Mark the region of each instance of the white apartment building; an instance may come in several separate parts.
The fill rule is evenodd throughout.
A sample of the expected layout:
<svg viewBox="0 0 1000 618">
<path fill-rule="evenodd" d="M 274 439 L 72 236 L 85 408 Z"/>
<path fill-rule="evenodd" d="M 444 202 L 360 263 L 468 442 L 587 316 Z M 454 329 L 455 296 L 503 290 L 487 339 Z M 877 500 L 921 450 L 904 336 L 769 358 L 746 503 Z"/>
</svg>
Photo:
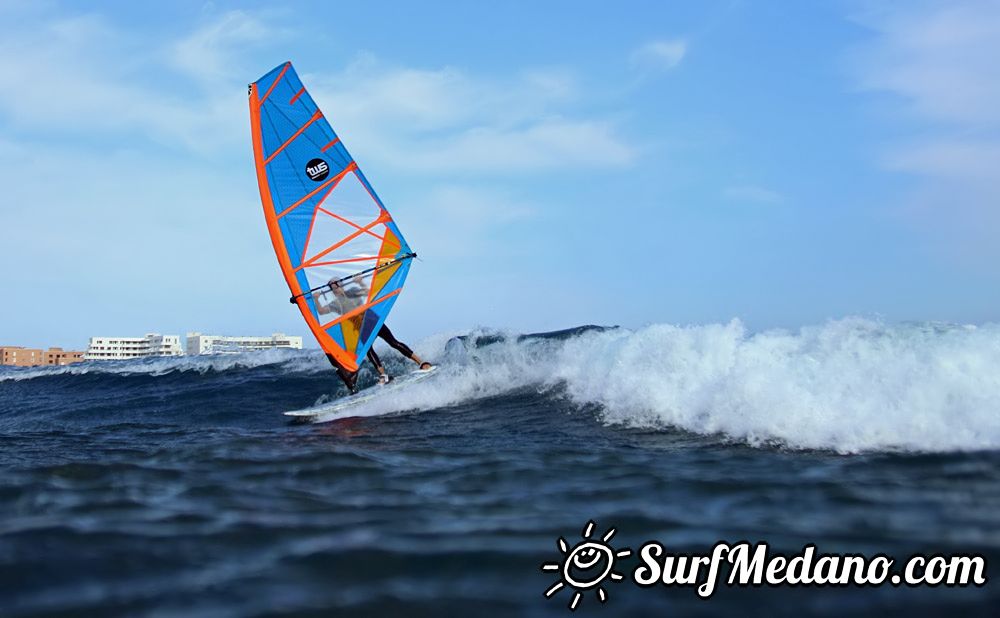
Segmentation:
<svg viewBox="0 0 1000 618">
<path fill-rule="evenodd" d="M 282 333 L 275 333 L 268 337 L 206 335 L 196 332 L 187 333 L 186 342 L 186 351 L 188 355 L 219 354 L 227 354 L 257 351 L 274 348 L 302 349 L 302 336 L 288 336 Z"/>
<path fill-rule="evenodd" d="M 184 354 L 179 336 L 150 333 L 142 337 L 90 337 L 88 348 L 84 356 L 84 360 L 117 360 L 156 356 L 180 356 Z"/>
</svg>

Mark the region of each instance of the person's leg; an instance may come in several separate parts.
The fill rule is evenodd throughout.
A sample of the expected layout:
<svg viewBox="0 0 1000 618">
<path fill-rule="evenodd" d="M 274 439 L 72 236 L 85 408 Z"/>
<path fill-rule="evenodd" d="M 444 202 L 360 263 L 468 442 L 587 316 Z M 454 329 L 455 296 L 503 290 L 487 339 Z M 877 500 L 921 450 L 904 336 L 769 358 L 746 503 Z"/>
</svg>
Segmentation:
<svg viewBox="0 0 1000 618">
<path fill-rule="evenodd" d="M 378 355 L 374 350 L 374 348 L 369 348 L 367 355 L 368 359 L 379 374 L 379 382 L 382 384 L 388 383 L 392 378 L 388 374 Z"/>
<path fill-rule="evenodd" d="M 409 347 L 395 338 L 387 325 L 383 324 L 378 333 L 378 337 L 383 339 L 389 346 L 398 351 L 407 358 L 412 358 L 414 353 Z"/>
<path fill-rule="evenodd" d="M 358 374 L 358 372 L 351 373 L 342 368 L 340 365 L 331 354 L 326 354 L 327 359 L 336 370 L 338 376 L 346 386 L 351 394 L 355 394 L 357 392 L 356 385 Z"/>
<path fill-rule="evenodd" d="M 427 369 L 431 367 L 431 363 L 425 362 L 418 356 L 405 344 L 397 340 L 393 335 L 387 325 L 383 324 L 377 336 L 383 339 L 389 346 L 398 351 L 403 355 L 417 363 L 421 369 Z"/>
</svg>

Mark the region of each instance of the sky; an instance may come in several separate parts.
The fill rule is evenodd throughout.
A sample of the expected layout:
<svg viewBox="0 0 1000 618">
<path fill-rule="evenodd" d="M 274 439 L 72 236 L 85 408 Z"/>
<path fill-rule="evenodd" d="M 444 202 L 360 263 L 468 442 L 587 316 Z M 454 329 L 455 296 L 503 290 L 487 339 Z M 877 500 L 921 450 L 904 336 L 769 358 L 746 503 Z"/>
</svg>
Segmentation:
<svg viewBox="0 0 1000 618">
<path fill-rule="evenodd" d="M 751 330 L 795 327 L 858 314 L 893 321 L 987 322 L 1000 320 L 1000 2 L 723 1 L 675 2 L 500 2 L 86 3 L 0 0 L 0 292 L 0 345 L 84 347 L 91 336 L 133 336 L 145 333 L 300 334 L 312 343 L 278 269 L 264 223 L 253 166 L 245 85 L 290 59 L 419 256 L 388 323 L 402 340 L 485 327 L 535 332 L 581 325 L 703 324 L 740 318 Z"/>
</svg>

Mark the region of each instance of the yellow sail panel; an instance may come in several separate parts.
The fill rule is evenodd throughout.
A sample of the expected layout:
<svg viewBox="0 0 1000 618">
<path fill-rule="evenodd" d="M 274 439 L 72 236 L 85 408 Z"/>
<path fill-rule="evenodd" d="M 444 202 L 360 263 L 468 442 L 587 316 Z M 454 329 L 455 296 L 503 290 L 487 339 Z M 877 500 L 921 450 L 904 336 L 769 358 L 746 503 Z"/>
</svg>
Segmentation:
<svg viewBox="0 0 1000 618">
<path fill-rule="evenodd" d="M 349 371 L 357 369 L 374 340 L 405 281 L 412 252 L 388 212 L 300 80 L 290 63 L 283 63 L 249 86 L 251 132 L 257 176 L 268 232 L 281 269 L 296 304 L 323 350 Z M 395 263 L 391 274 L 381 275 L 378 268 Z"/>
</svg>

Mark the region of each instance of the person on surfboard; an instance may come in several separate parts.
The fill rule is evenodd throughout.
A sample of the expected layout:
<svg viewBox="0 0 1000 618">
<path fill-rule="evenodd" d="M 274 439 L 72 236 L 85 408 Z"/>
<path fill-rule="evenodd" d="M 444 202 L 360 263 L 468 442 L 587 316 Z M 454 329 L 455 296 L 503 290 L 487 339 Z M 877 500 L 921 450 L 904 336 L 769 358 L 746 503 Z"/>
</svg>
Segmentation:
<svg viewBox="0 0 1000 618">
<path fill-rule="evenodd" d="M 384 323 L 377 336 L 385 341 L 389 346 L 398 351 L 404 356 L 418 364 L 420 370 L 428 370 L 433 367 L 432 363 L 423 360 L 408 346 L 395 338 L 389 328 Z M 336 370 L 338 375 L 347 387 L 351 394 L 355 394 L 357 390 L 356 385 L 359 371 L 349 372 L 342 368 L 332 354 L 326 354 L 328 360 Z M 379 374 L 378 384 L 386 384 L 393 379 L 387 372 L 380 358 L 372 347 L 368 349 L 367 358 Z"/>
<path fill-rule="evenodd" d="M 319 314 L 335 313 L 344 314 L 363 305 L 367 299 L 369 290 L 365 284 L 362 275 L 358 274 L 345 283 L 341 280 L 331 279 L 326 286 L 333 295 L 332 299 L 326 300 L 327 290 L 314 292 L 313 297 Z M 396 339 L 387 325 L 383 324 L 376 335 L 385 341 L 388 345 L 416 363 L 421 370 L 428 370 L 434 366 L 418 357 L 410 347 Z M 356 384 L 359 371 L 349 372 L 339 365 L 331 354 L 327 354 L 327 358 L 337 371 L 338 375 L 352 394 L 357 393 Z M 379 384 L 386 384 L 392 380 L 374 349 L 369 347 L 367 357 L 379 374 Z"/>
<path fill-rule="evenodd" d="M 312 293 L 312 296 L 319 314 L 336 313 L 342 315 L 361 306 L 366 302 L 369 290 L 365 283 L 361 274 L 357 274 L 346 281 L 335 279 L 331 279 L 325 287 Z"/>
<path fill-rule="evenodd" d="M 390 347 L 398 351 L 405 357 L 415 362 L 418 366 L 420 370 L 428 370 L 432 368 L 432 364 L 421 359 L 410 347 L 396 339 L 387 325 L 383 324 L 377 334 L 377 336 L 387 343 Z M 379 381 L 382 385 L 388 382 L 392 379 L 387 373 L 380 359 L 372 347 L 369 349 L 367 357 L 379 373 Z"/>
</svg>

